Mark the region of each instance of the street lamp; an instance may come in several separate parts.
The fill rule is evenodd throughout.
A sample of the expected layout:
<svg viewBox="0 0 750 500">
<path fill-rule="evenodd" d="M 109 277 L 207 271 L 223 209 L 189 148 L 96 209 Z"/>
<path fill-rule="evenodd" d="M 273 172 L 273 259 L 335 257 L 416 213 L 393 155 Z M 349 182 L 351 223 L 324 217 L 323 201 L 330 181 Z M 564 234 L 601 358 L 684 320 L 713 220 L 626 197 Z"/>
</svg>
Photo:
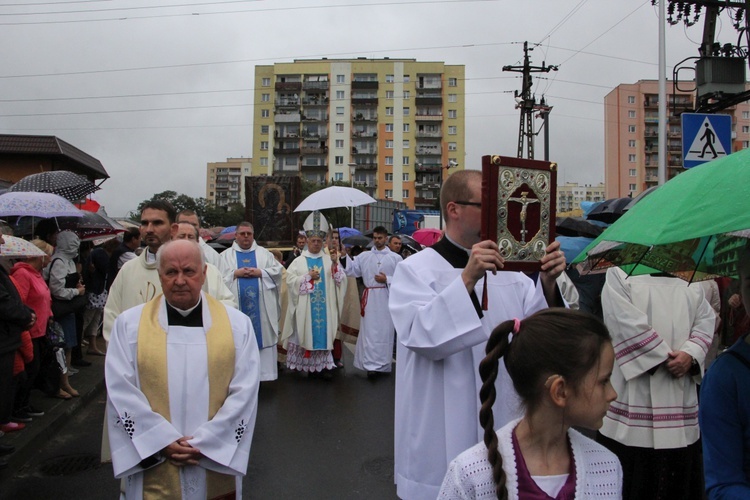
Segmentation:
<svg viewBox="0 0 750 500">
<path fill-rule="evenodd" d="M 350 176 L 350 184 L 353 189 L 354 184 L 354 180 L 356 169 L 357 164 L 353 162 L 352 162 L 348 164 Z M 354 229 L 354 207 L 351 207 L 350 210 L 351 219 L 350 222 L 350 227 Z"/>
<path fill-rule="evenodd" d="M 458 163 L 454 160 L 449 160 L 448 165 L 441 166 L 440 171 L 440 179 L 438 195 L 439 202 L 438 206 L 439 216 L 439 229 L 441 230 L 443 229 L 442 208 L 442 201 L 440 198 L 440 192 L 442 188 L 443 180 L 443 171 L 452 168 L 458 167 Z"/>
</svg>

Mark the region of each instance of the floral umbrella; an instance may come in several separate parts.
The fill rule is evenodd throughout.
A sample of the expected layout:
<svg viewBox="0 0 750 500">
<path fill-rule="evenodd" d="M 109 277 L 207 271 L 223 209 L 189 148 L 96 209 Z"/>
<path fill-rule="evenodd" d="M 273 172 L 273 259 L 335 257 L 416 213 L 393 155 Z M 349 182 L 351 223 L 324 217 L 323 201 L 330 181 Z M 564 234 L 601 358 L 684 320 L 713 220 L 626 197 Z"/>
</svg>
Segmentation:
<svg viewBox="0 0 750 500">
<path fill-rule="evenodd" d="M 5 243 L 0 245 L 0 256 L 7 258 L 27 258 L 41 256 L 46 256 L 45 252 L 40 249 L 30 242 L 21 238 L 8 235 L 3 235 L 3 239 Z"/>
<path fill-rule="evenodd" d="M 30 175 L 23 178 L 8 189 L 12 192 L 40 192 L 51 193 L 59 195 L 70 201 L 78 201 L 83 199 L 90 194 L 100 189 L 86 177 L 69 171 L 61 170 L 57 171 L 48 171 Z"/>
<path fill-rule="evenodd" d="M 49 193 L 33 192 L 6 192 L 0 196 L 0 216 L 28 216 L 45 218 L 56 217 L 83 217 L 83 212 L 75 207 L 71 202 L 57 195 Z"/>
</svg>

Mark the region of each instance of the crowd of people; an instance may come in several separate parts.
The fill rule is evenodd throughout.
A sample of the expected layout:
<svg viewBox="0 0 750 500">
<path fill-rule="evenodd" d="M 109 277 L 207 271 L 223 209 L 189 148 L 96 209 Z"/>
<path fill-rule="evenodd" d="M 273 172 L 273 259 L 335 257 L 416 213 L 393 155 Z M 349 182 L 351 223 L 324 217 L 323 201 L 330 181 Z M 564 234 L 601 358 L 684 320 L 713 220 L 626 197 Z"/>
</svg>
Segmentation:
<svg viewBox="0 0 750 500">
<path fill-rule="evenodd" d="M 445 226 L 443 238 L 427 250 L 410 249 L 383 227 L 374 228 L 370 250 L 345 245 L 320 211 L 311 212 L 288 254 L 259 246 L 252 223 L 237 224 L 233 245 L 219 254 L 200 237 L 200 218 L 192 211 L 177 212 L 167 201 L 153 200 L 142 206 L 139 228 L 90 250 L 72 231 L 51 232 L 32 242 L 44 255 L 20 260 L 0 270 L 0 433 L 15 432 L 43 413 L 34 403 L 34 386 L 60 399 L 76 398 L 74 371 L 85 364 L 81 344 L 88 356 L 106 355 L 107 407 L 101 458 L 111 462 L 126 498 L 182 493 L 182 498 L 240 497 L 258 408 L 259 386 L 277 379 L 282 369 L 329 381 L 342 366 L 342 342 L 354 342 L 354 368 L 373 381 L 395 371 L 394 476 L 400 499 L 521 498 L 743 498 L 750 493 L 750 402 L 741 391 L 750 374 L 747 309 L 750 305 L 750 249 L 743 252 L 740 281 L 692 284 L 662 273 L 633 277 L 614 267 L 608 270 L 597 291 L 590 287 L 579 296 L 557 241 L 547 246 L 537 274 L 509 272 L 496 242 L 481 239 L 481 172 L 460 170 L 444 181 L 440 197 Z M 14 451 L 0 440 L 0 455 Z"/>
</svg>

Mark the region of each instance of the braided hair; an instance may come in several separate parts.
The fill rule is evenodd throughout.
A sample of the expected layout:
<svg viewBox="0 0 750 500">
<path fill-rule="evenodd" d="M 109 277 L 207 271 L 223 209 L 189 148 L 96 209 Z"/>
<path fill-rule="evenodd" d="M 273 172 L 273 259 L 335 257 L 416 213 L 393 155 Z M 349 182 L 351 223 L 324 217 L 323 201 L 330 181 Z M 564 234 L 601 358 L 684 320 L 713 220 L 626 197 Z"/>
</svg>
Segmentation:
<svg viewBox="0 0 750 500">
<path fill-rule="evenodd" d="M 612 340 L 603 323 L 592 314 L 568 309 L 552 308 L 540 311 L 520 322 L 513 320 L 503 322 L 494 329 L 487 342 L 486 355 L 479 365 L 479 373 L 483 383 L 479 393 L 481 404 L 479 420 L 484 430 L 483 440 L 487 448 L 498 499 L 507 499 L 506 477 L 502 467 L 502 459 L 499 452 L 492 408 L 497 396 L 495 384 L 499 368 L 499 360 L 503 359 L 515 389 L 524 404 L 527 414 L 532 413 L 541 403 L 546 378 L 554 374 L 559 374 L 569 381 L 574 389 L 579 386 L 587 374 L 598 362 L 603 345 Z"/>
</svg>

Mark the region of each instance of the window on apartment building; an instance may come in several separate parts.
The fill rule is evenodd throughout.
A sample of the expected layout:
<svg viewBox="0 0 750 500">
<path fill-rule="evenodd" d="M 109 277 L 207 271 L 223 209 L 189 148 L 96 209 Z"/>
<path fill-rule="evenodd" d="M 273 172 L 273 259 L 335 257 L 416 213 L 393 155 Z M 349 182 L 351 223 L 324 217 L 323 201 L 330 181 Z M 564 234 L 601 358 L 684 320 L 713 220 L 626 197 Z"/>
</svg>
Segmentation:
<svg viewBox="0 0 750 500">
<path fill-rule="evenodd" d="M 628 146 L 632 148 L 636 147 L 636 141 L 634 140 L 629 140 L 628 142 Z"/>
<path fill-rule="evenodd" d="M 636 169 L 629 169 L 629 176 L 631 177 L 635 177 L 636 175 Z"/>
<path fill-rule="evenodd" d="M 750 133 L 750 126 L 742 126 L 742 133 Z"/>
<path fill-rule="evenodd" d="M 244 168 L 244 173 L 249 173 L 249 170 L 251 170 L 247 167 Z"/>
<path fill-rule="evenodd" d="M 629 125 L 628 128 L 628 132 L 631 133 L 635 133 L 636 131 L 636 126 L 634 125 Z"/>
<path fill-rule="evenodd" d="M 635 96 L 631 96 L 633 95 L 629 96 L 628 95 L 627 102 L 630 104 L 634 104 L 635 102 Z"/>
<path fill-rule="evenodd" d="M 345 83 L 345 75 L 336 75 L 336 82 L 342 84 L 340 83 Z"/>
<path fill-rule="evenodd" d="M 392 132 L 394 131 L 394 127 L 392 123 L 388 123 L 386 124 L 385 125 L 385 132 Z"/>
<path fill-rule="evenodd" d="M 633 192 L 636 191 L 636 184 L 629 184 L 629 191 Z"/>
<path fill-rule="evenodd" d="M 343 173 L 341 172 L 337 172 L 336 174 L 335 172 L 334 179 L 336 181 L 343 181 Z"/>
<path fill-rule="evenodd" d="M 410 108 L 408 107 L 404 107 L 403 110 L 403 116 L 409 116 L 410 112 Z"/>
<path fill-rule="evenodd" d="M 403 99 L 407 100 L 410 99 L 410 91 L 406 90 L 403 93 Z"/>
<path fill-rule="evenodd" d="M 339 115 L 344 115 L 344 108 L 343 106 L 339 106 L 337 107 L 336 108 L 336 114 Z"/>
<path fill-rule="evenodd" d="M 410 75 L 406 74 L 403 77 L 403 83 L 407 83 L 410 82 Z"/>
<path fill-rule="evenodd" d="M 631 118 L 636 118 L 636 111 L 634 110 L 629 110 L 628 113 L 628 117 Z"/>
<path fill-rule="evenodd" d="M 402 181 L 408 182 L 410 177 L 408 172 L 404 172 L 406 173 L 402 173 Z"/>
<path fill-rule="evenodd" d="M 261 117 L 264 118 L 268 118 L 270 115 L 270 110 L 266 109 L 262 109 L 261 112 Z"/>
<path fill-rule="evenodd" d="M 406 123 L 404 123 L 403 126 L 403 132 L 404 132 L 408 133 L 410 130 L 410 124 Z"/>
<path fill-rule="evenodd" d="M 336 122 L 335 127 L 336 132 L 344 132 L 344 124 L 342 123 L 337 123 Z"/>
<path fill-rule="evenodd" d="M 344 140 L 340 139 L 336 139 L 335 142 L 335 147 L 339 149 L 343 148 L 344 146 Z"/>
<path fill-rule="evenodd" d="M 457 133 L 457 127 L 455 126 L 449 126 L 448 129 L 448 134 L 451 135 L 456 135 Z"/>
<path fill-rule="evenodd" d="M 448 150 L 451 151 L 457 151 L 457 143 L 453 142 L 449 142 L 448 145 Z"/>
<path fill-rule="evenodd" d="M 386 199 L 391 198 L 392 200 L 393 196 L 393 190 L 391 189 L 386 189 L 385 192 L 385 197 Z"/>
<path fill-rule="evenodd" d="M 385 173 L 385 181 L 388 182 L 392 182 L 393 180 L 393 173 Z"/>
<path fill-rule="evenodd" d="M 410 158 L 409 156 L 405 156 L 403 157 L 402 158 L 402 165 L 409 165 L 410 163 Z"/>
<path fill-rule="evenodd" d="M 260 144 L 260 149 L 263 150 L 268 150 L 268 141 L 261 141 Z"/>
<path fill-rule="evenodd" d="M 402 198 L 407 199 L 405 198 L 409 198 L 409 191 L 408 189 L 404 189 L 403 191 L 402 189 Z"/>
<path fill-rule="evenodd" d="M 457 78 L 448 78 L 448 86 L 451 87 L 457 87 Z"/>
<path fill-rule="evenodd" d="M 212 188 L 216 187 L 215 186 L 214 182 L 213 184 L 212 182 L 209 187 Z"/>
<path fill-rule="evenodd" d="M 267 125 L 261 125 L 261 134 L 267 135 L 269 132 L 269 126 Z"/>
<path fill-rule="evenodd" d="M 448 102 L 453 103 L 457 102 L 457 94 L 449 94 L 448 97 Z"/>
<path fill-rule="evenodd" d="M 344 163 L 344 157 L 342 156 L 335 156 L 335 164 L 338 165 L 343 165 Z"/>
<path fill-rule="evenodd" d="M 394 112 L 394 108 L 392 107 L 386 107 L 385 111 L 387 116 L 393 116 Z"/>
<path fill-rule="evenodd" d="M 410 148 L 410 141 L 408 140 L 403 140 L 402 147 L 404 149 L 406 149 Z"/>
<path fill-rule="evenodd" d="M 742 149 L 746 149 L 750 148 L 750 141 L 742 141 Z"/>
<path fill-rule="evenodd" d="M 260 160 L 260 165 L 263 166 L 268 166 L 268 158 L 266 157 L 261 157 Z"/>
<path fill-rule="evenodd" d="M 636 162 L 636 155 L 634 154 L 629 154 L 628 157 L 628 161 L 631 162 Z"/>
<path fill-rule="evenodd" d="M 263 87 L 267 87 L 270 86 L 270 82 L 271 82 L 270 78 L 262 78 L 262 85 Z"/>
<path fill-rule="evenodd" d="M 345 98 L 345 91 L 341 90 L 337 90 L 336 93 L 336 99 L 339 100 L 344 100 Z"/>
<path fill-rule="evenodd" d="M 214 196 L 214 192 L 212 190 L 210 193 L 209 191 L 209 196 L 213 197 Z"/>
<path fill-rule="evenodd" d="M 457 110 L 448 110 L 448 118 L 451 119 L 456 119 L 457 117 Z"/>
<path fill-rule="evenodd" d="M 742 111 L 742 118 L 745 119 L 750 119 L 750 111 Z"/>
<path fill-rule="evenodd" d="M 270 102 L 270 94 L 267 93 L 263 93 L 261 96 L 261 101 L 264 102 Z"/>
<path fill-rule="evenodd" d="M 394 145 L 394 141 L 392 140 L 386 140 L 385 143 L 385 147 L 388 149 L 393 149 Z"/>
<path fill-rule="evenodd" d="M 388 83 L 393 83 L 394 81 L 394 75 L 392 74 L 387 74 L 385 78 L 385 82 Z"/>
<path fill-rule="evenodd" d="M 385 94 L 386 99 L 393 99 L 394 97 L 394 91 L 386 91 L 386 96 Z"/>
<path fill-rule="evenodd" d="M 386 156 L 385 159 L 385 164 L 388 165 L 393 165 L 393 157 L 391 156 Z"/>
</svg>

